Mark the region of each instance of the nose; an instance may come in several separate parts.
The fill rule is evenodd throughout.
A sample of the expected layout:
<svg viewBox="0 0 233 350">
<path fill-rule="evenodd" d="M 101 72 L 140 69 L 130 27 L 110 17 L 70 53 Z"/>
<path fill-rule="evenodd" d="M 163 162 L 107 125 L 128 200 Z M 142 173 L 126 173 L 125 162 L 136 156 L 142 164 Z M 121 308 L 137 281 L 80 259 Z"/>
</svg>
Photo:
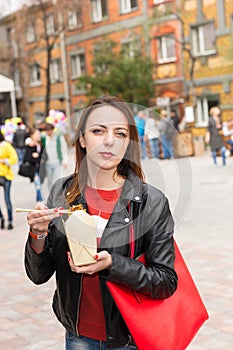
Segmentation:
<svg viewBox="0 0 233 350">
<path fill-rule="evenodd" d="M 109 132 L 106 132 L 104 139 L 104 145 L 107 146 L 112 146 L 114 142 L 114 133 L 111 131 L 107 131 Z"/>
</svg>

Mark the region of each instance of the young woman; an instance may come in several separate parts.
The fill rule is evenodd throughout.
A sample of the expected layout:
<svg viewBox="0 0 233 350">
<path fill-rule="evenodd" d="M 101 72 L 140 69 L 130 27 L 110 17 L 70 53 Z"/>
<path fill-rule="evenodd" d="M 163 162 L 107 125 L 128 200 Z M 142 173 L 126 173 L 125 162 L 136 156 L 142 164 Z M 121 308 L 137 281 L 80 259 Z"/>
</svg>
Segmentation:
<svg viewBox="0 0 233 350">
<path fill-rule="evenodd" d="M 45 164 L 47 157 L 46 153 L 43 146 L 41 142 L 41 137 L 39 129 L 32 129 L 29 134 L 29 138 L 27 143 L 26 150 L 24 158 L 23 163 L 29 163 L 30 170 L 29 175 L 31 182 L 34 182 L 36 193 L 36 202 L 42 202 L 43 200 L 41 186 L 44 180 L 45 174 Z"/>
<path fill-rule="evenodd" d="M 2 133 L 0 131 L 0 176 L 4 178 L 5 179 L 5 183 L 3 187 L 4 191 L 4 195 L 5 203 L 7 208 L 8 220 L 8 224 L 7 228 L 10 230 L 13 229 L 13 222 L 12 205 L 10 193 L 11 189 L 11 184 L 14 177 L 14 175 L 11 166 L 14 164 L 16 164 L 18 159 L 17 154 L 14 148 L 9 142 L 5 141 L 5 139 Z M 0 207 L 0 225 L 1 229 L 5 229 L 5 220 L 2 212 Z"/>
<path fill-rule="evenodd" d="M 146 294 L 153 298 L 165 299 L 175 292 L 177 284 L 177 276 L 174 270 L 173 221 L 167 200 L 163 193 L 143 181 L 143 174 L 140 164 L 139 139 L 132 112 L 126 103 L 115 97 L 106 96 L 93 100 L 84 112 L 78 126 L 75 144 L 76 154 L 76 167 L 73 175 L 59 180 L 53 185 L 46 206 L 38 206 L 36 212 L 28 214 L 28 223 L 30 227 L 30 233 L 26 244 L 25 257 L 26 272 L 33 282 L 38 284 L 47 282 L 56 271 L 57 286 L 53 301 L 53 309 L 58 319 L 66 329 L 66 350 L 87 349 L 136 349 L 134 342 L 105 284 L 107 280 L 123 284 L 129 288 Z M 84 266 L 75 266 L 72 260 L 58 208 L 62 206 L 67 208 L 81 203 L 89 214 L 96 217 L 98 253 L 95 257 L 96 263 Z M 135 235 L 135 257 L 145 252 L 147 267 L 130 257 L 129 231 L 133 224 Z"/>
</svg>

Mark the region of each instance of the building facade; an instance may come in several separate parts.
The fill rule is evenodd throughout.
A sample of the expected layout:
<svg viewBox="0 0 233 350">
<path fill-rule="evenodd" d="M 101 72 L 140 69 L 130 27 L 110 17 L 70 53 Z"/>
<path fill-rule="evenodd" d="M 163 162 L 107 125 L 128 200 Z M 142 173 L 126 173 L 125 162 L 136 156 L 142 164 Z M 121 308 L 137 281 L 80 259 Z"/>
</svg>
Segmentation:
<svg viewBox="0 0 233 350">
<path fill-rule="evenodd" d="M 203 135 L 208 122 L 208 112 L 210 107 L 217 104 L 221 107 L 223 121 L 232 118 L 233 58 L 232 38 L 233 18 L 233 4 L 231 0 L 118 0 L 114 1 L 102 0 L 61 0 L 47 2 L 45 7 L 32 6 L 28 9 L 22 9 L 0 20 L 0 45 L 1 49 L 0 56 L 0 73 L 15 80 L 18 114 L 26 118 L 30 124 L 34 124 L 38 119 L 46 117 L 46 98 L 49 92 L 49 108 L 62 110 L 70 117 L 83 108 L 87 100 L 85 90 L 76 87 L 77 79 L 84 74 L 93 72 L 92 63 L 96 41 L 108 38 L 127 46 L 130 51 L 134 33 L 143 33 L 148 53 L 155 64 L 154 83 L 154 96 L 148 103 L 155 108 L 175 109 L 181 117 L 186 116 L 188 126 L 192 128 L 194 135 Z M 191 108 L 193 119 L 186 115 Z M 0 106 L 7 103 L 3 96 Z"/>
</svg>

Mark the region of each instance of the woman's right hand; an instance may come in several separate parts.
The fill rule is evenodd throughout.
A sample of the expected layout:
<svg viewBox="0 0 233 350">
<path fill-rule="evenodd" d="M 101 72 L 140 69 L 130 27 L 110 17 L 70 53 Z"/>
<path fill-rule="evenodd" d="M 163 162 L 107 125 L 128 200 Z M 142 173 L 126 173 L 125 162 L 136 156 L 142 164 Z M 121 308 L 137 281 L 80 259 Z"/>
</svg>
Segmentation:
<svg viewBox="0 0 233 350">
<path fill-rule="evenodd" d="M 48 209 L 44 204 L 40 204 L 35 207 L 36 211 L 30 212 L 27 216 L 27 220 L 30 227 L 31 232 L 38 235 L 48 231 L 48 226 L 51 220 L 55 218 L 60 216 L 59 211 L 58 209 Z"/>
</svg>

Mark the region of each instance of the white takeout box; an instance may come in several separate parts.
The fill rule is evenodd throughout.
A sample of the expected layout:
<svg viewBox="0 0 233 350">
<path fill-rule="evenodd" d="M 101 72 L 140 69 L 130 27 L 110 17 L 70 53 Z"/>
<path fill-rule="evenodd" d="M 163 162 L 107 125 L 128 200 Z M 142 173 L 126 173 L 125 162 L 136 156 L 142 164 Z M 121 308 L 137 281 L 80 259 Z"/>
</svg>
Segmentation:
<svg viewBox="0 0 233 350">
<path fill-rule="evenodd" d="M 74 264 L 78 266 L 86 265 L 97 262 L 94 258 L 97 252 L 96 233 L 96 223 L 93 217 L 82 210 L 77 210 L 72 213 L 65 223 L 65 220 L 63 222 L 69 246 L 73 260 Z"/>
</svg>

